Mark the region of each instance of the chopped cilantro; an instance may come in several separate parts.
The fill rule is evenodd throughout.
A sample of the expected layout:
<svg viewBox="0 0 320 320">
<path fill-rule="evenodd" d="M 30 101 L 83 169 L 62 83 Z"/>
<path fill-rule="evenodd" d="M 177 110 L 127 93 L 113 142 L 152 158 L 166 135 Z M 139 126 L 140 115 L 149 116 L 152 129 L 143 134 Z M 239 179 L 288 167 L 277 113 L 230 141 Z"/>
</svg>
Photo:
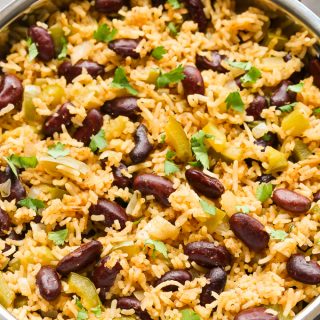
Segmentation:
<svg viewBox="0 0 320 320">
<path fill-rule="evenodd" d="M 166 245 L 161 241 L 154 240 L 150 239 L 146 240 L 145 241 L 145 246 L 148 245 L 149 245 L 153 246 L 153 250 L 154 248 L 152 255 L 153 259 L 155 256 L 155 252 L 159 252 L 160 253 L 166 258 L 168 258 L 168 255 Z"/>
<path fill-rule="evenodd" d="M 101 306 L 100 303 L 97 307 L 93 308 L 91 308 L 91 312 L 97 317 L 99 318 L 101 317 L 102 309 L 101 311 Z"/>
<path fill-rule="evenodd" d="M 37 211 L 37 209 L 41 209 L 45 207 L 45 205 L 43 201 L 36 199 L 28 197 L 24 199 L 23 199 L 18 202 L 19 205 L 25 207 L 32 209 L 35 211 Z"/>
<path fill-rule="evenodd" d="M 118 67 L 115 72 L 113 80 L 111 84 L 111 87 L 122 89 L 126 89 L 128 92 L 129 93 L 133 95 L 137 95 L 138 93 L 130 84 L 125 74 L 125 70 L 121 67 Z"/>
<path fill-rule="evenodd" d="M 196 158 L 196 160 L 200 162 L 205 169 L 209 169 L 209 160 L 207 151 L 208 151 L 206 146 L 204 142 L 205 139 L 208 139 L 215 138 L 211 135 L 206 134 L 203 130 L 201 130 L 195 134 L 191 137 L 191 148 Z"/>
<path fill-rule="evenodd" d="M 201 169 L 202 166 L 200 162 L 201 161 L 192 161 L 187 163 L 193 167 L 200 167 Z"/>
<path fill-rule="evenodd" d="M 165 160 L 164 165 L 164 171 L 166 176 L 168 176 L 174 173 L 179 171 L 179 167 L 173 162 L 168 160 Z"/>
<path fill-rule="evenodd" d="M 154 49 L 153 49 L 151 53 L 152 57 L 153 57 L 157 60 L 158 60 L 162 59 L 163 55 L 167 53 L 166 49 L 162 46 L 159 46 Z"/>
<path fill-rule="evenodd" d="M 18 173 L 16 167 L 14 165 L 8 158 L 4 157 L 3 158 L 7 163 L 9 166 L 11 170 L 14 174 L 17 178 L 18 177 Z"/>
<path fill-rule="evenodd" d="M 216 213 L 216 207 L 213 205 L 202 199 L 200 199 L 199 202 L 204 212 L 210 215 L 213 215 L 213 217 Z"/>
<path fill-rule="evenodd" d="M 236 210 L 243 213 L 248 214 L 250 212 L 250 208 L 248 206 L 244 205 L 242 206 L 236 206 Z"/>
<path fill-rule="evenodd" d="M 320 114 L 320 107 L 317 108 L 316 107 L 313 111 L 313 113 L 315 116 L 319 116 Z"/>
<path fill-rule="evenodd" d="M 176 36 L 178 33 L 178 31 L 176 25 L 172 22 L 171 21 L 168 25 L 168 27 L 169 31 L 172 36 Z"/>
<path fill-rule="evenodd" d="M 63 245 L 65 242 L 67 238 L 68 234 L 68 230 L 66 229 L 62 229 L 62 230 L 51 232 L 49 232 L 48 237 L 49 240 L 53 241 L 55 245 Z"/>
<path fill-rule="evenodd" d="M 107 142 L 105 136 L 105 132 L 102 128 L 97 134 L 91 137 L 91 141 L 89 145 L 90 149 L 94 152 L 97 150 L 101 151 L 102 150 L 107 147 Z"/>
<path fill-rule="evenodd" d="M 295 102 L 293 103 L 282 106 L 281 106 L 278 108 L 282 111 L 280 112 L 291 112 L 296 104 L 298 103 Z"/>
<path fill-rule="evenodd" d="M 99 25 L 97 30 L 94 33 L 94 39 L 98 41 L 105 42 L 107 43 L 114 39 L 118 31 L 118 30 L 114 28 L 111 31 L 111 29 L 108 25 L 104 24 L 100 24 L 102 25 Z"/>
<path fill-rule="evenodd" d="M 58 143 L 48 148 L 48 154 L 54 158 L 64 157 L 65 156 L 69 154 L 71 152 L 67 149 L 65 149 L 65 145 L 59 142 Z"/>
<path fill-rule="evenodd" d="M 180 2 L 177 0 L 168 0 L 166 1 L 170 4 L 173 9 L 179 9 L 181 6 Z"/>
<path fill-rule="evenodd" d="M 156 84 L 158 88 L 160 88 L 165 87 L 171 83 L 176 83 L 184 79 L 185 77 L 184 72 L 183 74 L 184 69 L 182 65 L 179 65 L 178 67 L 174 69 L 167 73 L 163 73 L 161 72 L 156 81 Z"/>
<path fill-rule="evenodd" d="M 262 137 L 263 140 L 267 142 L 271 141 L 272 139 L 272 135 L 269 133 L 265 133 Z"/>
<path fill-rule="evenodd" d="M 270 237 L 273 239 L 279 240 L 283 241 L 284 240 L 288 237 L 288 233 L 282 230 L 274 230 L 270 231 Z"/>
<path fill-rule="evenodd" d="M 18 176 L 18 174 L 16 168 L 34 168 L 37 166 L 38 162 L 37 158 L 35 156 L 29 157 L 21 157 L 16 155 L 12 155 L 7 158 L 4 158 L 8 164 L 15 175 Z"/>
<path fill-rule="evenodd" d="M 234 61 L 236 62 L 229 61 L 228 64 L 233 67 L 236 68 L 241 69 L 247 71 L 249 71 L 252 67 L 251 63 L 249 62 L 238 62 Z"/>
<path fill-rule="evenodd" d="M 227 105 L 227 110 L 231 108 L 232 109 L 239 112 L 243 112 L 244 110 L 244 106 L 245 106 L 242 100 L 240 93 L 237 91 L 229 94 L 225 101 Z"/>
<path fill-rule="evenodd" d="M 260 70 L 255 67 L 251 67 L 249 71 L 243 76 L 240 79 L 243 84 L 253 84 L 260 78 L 262 74 L 261 74 Z"/>
<path fill-rule="evenodd" d="M 67 38 L 63 37 L 62 36 L 61 41 L 62 48 L 58 56 L 59 61 L 60 60 L 64 60 L 62 59 L 66 58 L 67 54 L 67 44 L 68 44 L 66 39 Z"/>
<path fill-rule="evenodd" d="M 29 38 L 27 39 L 28 53 L 30 63 L 32 61 L 38 56 L 39 52 L 36 45 L 32 40 L 33 39 Z"/>
<path fill-rule="evenodd" d="M 201 320 L 200 316 L 195 312 L 191 309 L 183 309 L 185 310 L 181 310 L 182 318 L 182 320 Z"/>
<path fill-rule="evenodd" d="M 166 154 L 166 158 L 167 160 L 171 160 L 175 157 L 176 153 L 174 151 L 170 150 L 168 150 Z"/>
<path fill-rule="evenodd" d="M 273 189 L 273 185 L 270 183 L 261 183 L 258 187 L 256 191 L 256 197 L 259 201 L 263 203 L 264 202 L 269 198 L 271 197 Z"/>
<path fill-rule="evenodd" d="M 304 84 L 305 83 L 301 82 L 300 83 L 293 85 L 288 86 L 287 91 L 291 91 L 297 93 L 301 92 L 303 88 Z"/>
<path fill-rule="evenodd" d="M 76 306 L 80 309 L 78 312 L 76 320 L 85 320 L 89 318 L 88 315 L 87 311 L 85 309 L 80 301 L 81 300 L 77 297 L 75 302 Z"/>
<path fill-rule="evenodd" d="M 166 134 L 164 132 L 162 135 L 161 133 L 160 139 L 160 143 L 163 143 L 161 144 L 165 143 L 166 138 Z"/>
</svg>

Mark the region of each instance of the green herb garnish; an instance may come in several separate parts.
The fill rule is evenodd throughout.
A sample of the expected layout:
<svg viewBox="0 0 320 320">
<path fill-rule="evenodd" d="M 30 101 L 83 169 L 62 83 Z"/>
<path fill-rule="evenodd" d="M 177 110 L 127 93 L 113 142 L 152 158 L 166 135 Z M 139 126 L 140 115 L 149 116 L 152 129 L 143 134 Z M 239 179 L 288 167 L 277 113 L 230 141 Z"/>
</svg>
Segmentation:
<svg viewBox="0 0 320 320">
<path fill-rule="evenodd" d="M 66 58 L 67 54 L 67 48 L 68 50 L 67 46 L 68 42 L 67 44 L 67 39 L 64 37 L 62 37 L 61 40 L 61 44 L 62 48 L 58 56 L 59 61 L 60 60 L 64 60 L 62 59 Z"/>
<path fill-rule="evenodd" d="M 183 309 L 185 310 L 181 310 L 182 318 L 182 320 L 201 320 L 200 316 L 195 312 L 191 309 Z"/>
<path fill-rule="evenodd" d="M 168 254 L 166 246 L 162 241 L 158 241 L 150 239 L 146 240 L 145 241 L 145 247 L 146 245 L 150 245 L 152 246 L 154 250 L 153 249 L 152 257 L 155 258 L 155 252 L 159 252 L 160 253 L 166 258 L 168 258 Z"/>
<path fill-rule="evenodd" d="M 227 105 L 227 110 L 231 108 L 232 109 L 239 112 L 243 112 L 244 110 L 244 106 L 245 106 L 242 100 L 240 93 L 237 91 L 235 92 L 233 92 L 228 95 L 225 101 Z"/>
<path fill-rule="evenodd" d="M 39 52 L 36 45 L 32 40 L 33 39 L 29 38 L 27 39 L 28 53 L 30 63 L 32 61 L 38 56 Z"/>
<path fill-rule="evenodd" d="M 67 149 L 65 149 L 65 145 L 59 142 L 58 143 L 48 148 L 48 154 L 54 158 L 57 158 L 66 156 L 71 152 Z"/>
<path fill-rule="evenodd" d="M 233 67 L 236 68 L 241 69 L 247 71 L 248 71 L 252 68 L 252 64 L 249 62 L 238 62 L 234 61 L 236 62 L 229 61 L 228 64 Z"/>
<path fill-rule="evenodd" d="M 287 91 L 291 91 L 297 93 L 301 92 L 303 88 L 304 84 L 305 83 L 301 82 L 300 83 L 293 85 L 288 86 Z"/>
<path fill-rule="evenodd" d="M 273 185 L 270 183 L 261 183 L 258 187 L 256 191 L 256 197 L 259 201 L 263 203 L 264 202 L 271 197 L 273 190 Z"/>
<path fill-rule="evenodd" d="M 177 0 L 168 0 L 166 1 L 170 4 L 173 9 L 179 9 L 181 6 L 180 2 Z"/>
<path fill-rule="evenodd" d="M 128 93 L 132 94 L 133 95 L 137 95 L 138 93 L 138 91 L 133 88 L 130 84 L 125 74 L 125 70 L 121 67 L 118 67 L 115 71 L 114 77 L 112 83 L 111 82 L 111 87 L 122 89 L 126 89 Z"/>
<path fill-rule="evenodd" d="M 24 199 L 23 199 L 18 202 L 19 205 L 25 207 L 32 209 L 35 211 L 36 211 L 45 207 L 45 205 L 43 201 L 36 199 L 28 197 Z"/>
<path fill-rule="evenodd" d="M 173 22 L 170 22 L 167 27 L 168 27 L 169 30 L 171 35 L 174 36 L 176 36 L 178 34 L 178 30 L 176 26 Z"/>
<path fill-rule="evenodd" d="M 213 205 L 202 199 L 200 199 L 199 202 L 204 212 L 210 215 L 214 216 L 216 213 L 216 207 Z"/>
<path fill-rule="evenodd" d="M 236 206 L 236 210 L 245 214 L 248 214 L 250 212 L 250 208 L 248 206 L 244 205 L 242 206 Z"/>
<path fill-rule="evenodd" d="M 210 139 L 215 138 L 211 135 L 207 134 L 202 130 L 201 130 L 195 134 L 191 137 L 191 148 L 196 158 L 196 160 L 200 162 L 205 169 L 209 169 L 209 164 L 208 151 L 206 146 L 204 142 L 206 138 L 207 139 Z"/>
<path fill-rule="evenodd" d="M 78 297 L 77 296 L 75 303 L 80 310 L 78 312 L 76 320 L 85 320 L 89 318 L 88 316 L 88 312 L 86 310 L 83 306 Z"/>
<path fill-rule="evenodd" d="M 294 106 L 298 103 L 295 102 L 293 103 L 278 107 L 280 108 L 278 109 L 282 111 L 280 112 L 289 112 L 293 111 Z"/>
<path fill-rule="evenodd" d="M 279 240 L 283 241 L 284 240 L 288 237 L 288 233 L 284 232 L 286 231 L 280 230 L 274 230 L 270 231 L 270 237 L 273 239 Z"/>
<path fill-rule="evenodd" d="M 162 46 L 159 46 L 152 50 L 151 54 L 153 58 L 154 57 L 157 61 L 158 60 L 162 59 L 163 55 L 167 53 L 166 49 Z"/>
<path fill-rule="evenodd" d="M 18 173 L 16 169 L 17 168 L 34 168 L 37 166 L 38 162 L 37 158 L 35 156 L 29 157 L 21 157 L 16 155 L 12 155 L 7 158 L 5 156 L 4 158 L 10 167 L 14 174 L 18 177 Z"/>
<path fill-rule="evenodd" d="M 97 317 L 100 318 L 102 313 L 101 307 L 100 303 L 97 307 L 91 308 L 91 312 Z"/>
<path fill-rule="evenodd" d="M 184 69 L 182 65 L 179 65 L 178 67 L 174 69 L 167 73 L 163 73 L 161 72 L 156 81 L 156 84 L 158 88 L 166 87 L 167 86 L 171 83 L 176 83 L 184 79 L 185 77 L 184 72 L 183 74 Z"/>
<path fill-rule="evenodd" d="M 255 67 L 251 67 L 249 71 L 243 76 L 240 79 L 240 81 L 244 84 L 254 84 L 260 77 L 261 79 L 261 74 L 260 70 Z"/>
<path fill-rule="evenodd" d="M 105 132 L 102 128 L 97 134 L 91 137 L 91 141 L 89 145 L 90 149 L 94 152 L 97 150 L 101 151 L 102 150 L 107 147 L 107 142 L 105 136 Z"/>
<path fill-rule="evenodd" d="M 49 240 L 53 241 L 55 245 L 59 246 L 64 244 L 67 238 L 68 234 L 68 230 L 67 229 L 63 229 L 58 231 L 49 232 L 48 237 Z"/>
<path fill-rule="evenodd" d="M 105 42 L 107 43 L 114 39 L 118 31 L 118 30 L 114 28 L 112 30 L 109 26 L 105 24 L 100 24 L 102 25 L 99 25 L 97 30 L 94 33 L 94 39 L 98 41 Z"/>
</svg>

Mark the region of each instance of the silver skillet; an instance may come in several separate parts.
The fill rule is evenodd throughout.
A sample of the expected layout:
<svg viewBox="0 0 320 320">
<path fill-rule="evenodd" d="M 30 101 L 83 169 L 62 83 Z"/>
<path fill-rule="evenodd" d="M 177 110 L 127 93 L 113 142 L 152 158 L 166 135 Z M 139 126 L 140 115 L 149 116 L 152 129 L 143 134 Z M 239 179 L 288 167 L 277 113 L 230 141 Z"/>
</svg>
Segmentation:
<svg viewBox="0 0 320 320">
<path fill-rule="evenodd" d="M 10 35 L 10 30 L 20 22 L 24 24 L 29 21 L 42 20 L 48 18 L 51 13 L 68 4 L 69 0 L 0 0 L 0 56 L 4 56 L 8 47 L 8 39 L 16 38 L 19 33 L 17 27 Z M 273 16 L 286 16 L 292 21 L 309 31 L 318 38 L 317 51 L 320 52 L 320 18 L 304 5 L 297 0 L 237 0 L 238 7 L 248 7 L 248 5 L 254 5 L 263 9 Z M 313 301 L 296 316 L 294 320 L 320 320 L 320 296 Z M 307 5 L 320 15 L 320 0 L 301 0 Z M 16 320 L 9 312 L 0 305 L 0 320 Z"/>
</svg>

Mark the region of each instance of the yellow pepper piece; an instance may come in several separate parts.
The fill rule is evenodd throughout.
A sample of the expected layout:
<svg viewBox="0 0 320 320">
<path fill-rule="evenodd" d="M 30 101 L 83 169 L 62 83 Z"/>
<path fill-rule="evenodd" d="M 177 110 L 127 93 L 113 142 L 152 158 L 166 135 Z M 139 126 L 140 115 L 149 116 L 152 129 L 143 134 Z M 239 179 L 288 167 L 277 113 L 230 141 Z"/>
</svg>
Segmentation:
<svg viewBox="0 0 320 320">
<path fill-rule="evenodd" d="M 60 24 L 55 24 L 49 28 L 49 31 L 53 40 L 56 54 L 58 55 L 61 51 L 63 46 L 63 42 L 64 34 L 63 30 Z"/>
<path fill-rule="evenodd" d="M 233 161 L 237 160 L 241 160 L 243 151 L 242 151 L 241 147 L 231 145 L 230 143 L 221 153 L 224 157 L 230 160 L 234 160 Z"/>
<path fill-rule="evenodd" d="M 226 147 L 226 137 L 224 133 L 222 132 L 216 127 L 211 123 L 208 123 L 203 129 L 203 131 L 207 134 L 213 135 L 213 139 L 208 139 L 206 140 L 209 145 L 216 151 L 218 152 L 222 152 Z"/>
<path fill-rule="evenodd" d="M 8 285 L 1 272 L 0 273 L 0 289 L 1 287 L 0 294 L 0 304 L 6 308 L 10 307 L 13 303 L 15 298 L 15 294 Z"/>
<path fill-rule="evenodd" d="M 224 211 L 217 208 L 216 209 L 216 214 L 210 217 L 205 223 L 205 224 L 207 227 L 209 233 L 213 233 L 216 229 L 224 220 L 227 215 Z"/>
<path fill-rule="evenodd" d="M 40 87 L 33 85 L 26 85 L 25 88 L 23 97 L 23 101 L 22 108 L 25 119 L 29 122 L 36 122 L 40 120 L 41 120 L 41 116 L 36 112 L 36 108 L 33 102 L 33 99 L 37 97 L 41 94 L 41 90 Z"/>
<path fill-rule="evenodd" d="M 294 136 L 298 136 L 302 134 L 304 131 L 310 127 L 310 122 L 308 117 L 304 115 L 301 111 L 297 110 L 295 110 L 286 116 L 284 118 L 282 121 L 281 128 L 290 135 Z"/>
<path fill-rule="evenodd" d="M 113 247 L 112 251 L 119 250 L 120 250 L 125 253 L 127 253 L 129 257 L 132 257 L 138 254 L 141 250 L 138 245 L 135 244 L 134 241 L 128 241 L 120 243 L 119 244 Z"/>
<path fill-rule="evenodd" d="M 191 147 L 189 139 L 188 139 L 186 134 L 183 129 L 182 125 L 176 120 L 172 117 L 170 117 L 168 122 L 165 128 L 166 138 L 167 143 L 171 146 L 176 153 L 177 158 L 182 161 L 184 162 L 188 162 L 192 158 Z"/>
<path fill-rule="evenodd" d="M 48 96 L 52 99 L 50 104 L 53 106 L 56 106 L 60 104 L 62 100 L 62 98 L 65 94 L 65 92 L 63 88 L 58 84 L 51 84 L 53 85 L 48 85 L 43 89 L 42 94 L 44 96 Z"/>
<path fill-rule="evenodd" d="M 160 70 L 158 69 L 154 69 L 154 68 L 149 71 L 148 79 L 147 77 L 146 81 L 147 83 L 154 84 L 156 83 L 156 81 L 160 74 Z"/>
<path fill-rule="evenodd" d="M 268 161 L 269 166 L 267 171 L 265 172 L 270 173 L 280 171 L 281 171 L 287 167 L 288 163 L 285 154 L 273 148 L 268 146 L 266 149 L 267 163 Z"/>
<path fill-rule="evenodd" d="M 67 283 L 68 283 L 70 292 L 74 293 L 78 296 L 80 297 L 82 305 L 88 310 L 92 310 L 91 309 L 96 307 L 101 304 L 97 291 L 94 285 L 89 278 L 80 275 L 76 273 L 71 273 L 68 278 Z"/>
</svg>

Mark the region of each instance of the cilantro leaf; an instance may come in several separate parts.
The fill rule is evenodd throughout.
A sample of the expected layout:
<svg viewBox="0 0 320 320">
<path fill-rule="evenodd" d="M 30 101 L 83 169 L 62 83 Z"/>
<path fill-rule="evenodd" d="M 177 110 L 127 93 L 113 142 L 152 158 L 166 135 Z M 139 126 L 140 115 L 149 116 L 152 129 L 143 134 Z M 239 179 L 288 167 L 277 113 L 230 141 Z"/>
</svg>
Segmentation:
<svg viewBox="0 0 320 320">
<path fill-rule="evenodd" d="M 318 116 L 320 115 L 320 107 L 316 108 L 313 110 L 313 115 Z"/>
<path fill-rule="evenodd" d="M 59 142 L 58 143 L 54 145 L 49 147 L 48 150 L 48 154 L 54 158 L 64 157 L 70 153 L 70 151 L 64 148 L 65 146 L 65 145 Z"/>
<path fill-rule="evenodd" d="M 154 250 L 152 255 L 154 259 L 155 255 L 155 251 L 159 252 L 160 253 L 166 258 L 168 258 L 168 255 L 166 245 L 161 241 L 154 240 L 150 239 L 146 239 L 144 244 L 153 246 Z"/>
<path fill-rule="evenodd" d="M 163 143 L 161 144 L 165 143 L 166 138 L 166 134 L 164 133 L 163 133 L 160 138 L 160 143 Z"/>
<path fill-rule="evenodd" d="M 298 103 L 295 102 L 293 103 L 282 106 L 281 106 L 278 108 L 282 111 L 280 112 L 291 112 L 296 104 Z"/>
<path fill-rule="evenodd" d="M 59 61 L 60 60 L 64 60 L 62 59 L 66 58 L 67 54 L 67 48 L 68 50 L 67 46 L 68 42 L 67 44 L 67 40 L 64 36 L 63 38 L 62 36 L 61 41 L 62 48 L 58 56 Z"/>
<path fill-rule="evenodd" d="M 3 157 L 3 158 L 7 163 L 12 171 L 16 177 L 18 177 L 18 173 L 16 168 L 14 164 L 6 157 Z"/>
<path fill-rule="evenodd" d="M 301 82 L 300 83 L 293 85 L 288 86 L 287 91 L 291 91 L 297 93 L 301 92 L 303 88 L 304 84 L 305 83 Z"/>
<path fill-rule="evenodd" d="M 236 210 L 243 213 L 248 214 L 250 212 L 250 208 L 248 206 L 244 205 L 242 206 L 236 206 Z"/>
<path fill-rule="evenodd" d="M 28 157 L 22 156 L 12 155 L 7 158 L 7 159 L 11 164 L 17 168 L 34 168 L 38 165 L 38 161 L 36 157 L 34 156 Z"/>
<path fill-rule="evenodd" d="M 29 38 L 27 40 L 28 52 L 29 60 L 30 62 L 34 60 L 38 55 L 39 53 L 38 49 L 36 45 L 32 40 L 33 39 Z"/>
<path fill-rule="evenodd" d="M 171 160 L 175 157 L 176 153 L 174 151 L 170 150 L 168 150 L 166 154 L 166 158 L 167 160 Z"/>
<path fill-rule="evenodd" d="M 179 171 L 179 167 L 173 162 L 168 160 L 165 160 L 164 165 L 164 171 L 166 176 L 168 176 L 174 173 Z"/>
<path fill-rule="evenodd" d="M 185 310 L 181 310 L 182 318 L 182 320 L 201 320 L 200 316 L 195 312 L 191 309 L 183 309 Z"/>
<path fill-rule="evenodd" d="M 206 134 L 203 130 L 201 130 L 195 134 L 191 137 L 191 148 L 196 158 L 196 160 L 200 162 L 205 169 L 209 169 L 209 160 L 207 151 L 208 151 L 206 146 L 204 142 L 204 140 L 209 138 L 213 138 L 213 136 L 211 135 Z"/>
<path fill-rule="evenodd" d="M 210 215 L 213 215 L 213 217 L 216 213 L 216 207 L 213 205 L 202 199 L 200 199 L 199 202 L 204 212 Z"/>
<path fill-rule="evenodd" d="M 79 298 L 77 297 L 76 296 L 76 300 L 75 302 L 76 306 L 80 309 L 77 315 L 77 316 L 76 320 L 85 320 L 89 318 L 88 315 L 87 311 L 86 311 L 81 302 Z"/>
<path fill-rule="evenodd" d="M 168 0 L 166 1 L 170 4 L 173 9 L 179 9 L 181 6 L 180 2 L 177 0 Z"/>
<path fill-rule="evenodd" d="M 201 168 L 202 166 L 200 162 L 201 161 L 192 161 L 187 163 L 193 167 L 197 167 Z"/>
<path fill-rule="evenodd" d="M 173 22 L 170 22 L 167 27 L 168 27 L 169 31 L 172 36 L 176 36 L 178 34 L 178 30 L 176 26 Z"/>
<path fill-rule="evenodd" d="M 25 207 L 32 209 L 35 211 L 37 211 L 37 209 L 41 209 L 45 207 L 45 205 L 43 201 L 36 199 L 28 197 L 24 199 L 23 199 L 18 202 L 19 205 Z"/>
<path fill-rule="evenodd" d="M 244 110 L 244 106 L 245 106 L 242 100 L 240 93 L 237 91 L 229 94 L 225 101 L 227 105 L 227 110 L 231 108 L 232 109 L 239 112 L 243 112 Z"/>
<path fill-rule="evenodd" d="M 249 71 L 252 67 L 251 63 L 249 62 L 238 62 L 234 61 L 236 62 L 229 61 L 228 64 L 233 67 L 236 68 L 241 69 L 247 71 Z"/>
<path fill-rule="evenodd" d="M 94 152 L 97 150 L 101 151 L 103 149 L 107 147 L 107 142 L 105 136 L 105 132 L 102 128 L 97 134 L 91 137 L 91 141 L 89 145 L 90 149 Z"/>
<path fill-rule="evenodd" d="M 269 133 L 265 133 L 262 137 L 263 140 L 267 142 L 271 141 L 272 139 L 272 135 Z"/>
<path fill-rule="evenodd" d="M 165 87 L 171 83 L 176 83 L 184 79 L 185 77 L 184 72 L 183 74 L 184 69 L 182 65 L 179 65 L 178 67 L 174 69 L 167 73 L 160 73 L 160 74 L 157 79 L 156 82 L 157 87 L 160 88 Z"/>
<path fill-rule="evenodd" d="M 59 246 L 64 244 L 67 238 L 68 234 L 68 229 L 64 229 L 57 231 L 49 232 L 48 237 L 48 239 L 54 242 L 54 244 Z"/>
<path fill-rule="evenodd" d="M 111 82 L 111 87 L 122 89 L 126 89 L 128 93 L 132 94 L 133 95 L 137 95 L 138 93 L 138 91 L 133 88 L 130 84 L 125 74 L 125 70 L 121 67 L 118 67 L 115 71 L 114 77 L 112 83 Z"/>
<path fill-rule="evenodd" d="M 102 309 L 101 311 L 101 306 L 100 303 L 97 307 L 91 308 L 92 314 L 93 312 L 95 316 L 99 318 L 101 317 Z"/>
<path fill-rule="evenodd" d="M 98 41 L 105 42 L 107 43 L 114 39 L 114 38 L 118 32 L 118 30 L 114 28 L 111 31 L 111 29 L 108 25 L 104 24 L 100 24 L 102 25 L 99 25 L 97 30 L 94 33 L 94 39 Z"/>
<path fill-rule="evenodd" d="M 270 183 L 261 183 L 258 187 L 256 191 L 256 197 L 259 201 L 263 203 L 264 202 L 269 198 L 271 197 L 273 190 L 273 185 Z"/>
<path fill-rule="evenodd" d="M 255 67 L 251 67 L 249 71 L 243 76 L 240 79 L 240 81 L 244 84 L 254 84 L 260 77 L 261 79 L 261 74 L 260 70 Z"/>
<path fill-rule="evenodd" d="M 283 241 L 284 240 L 288 237 L 288 233 L 282 230 L 274 230 L 270 231 L 270 237 L 273 239 L 279 240 Z"/>
<path fill-rule="evenodd" d="M 157 46 L 159 47 L 154 48 L 151 53 L 152 57 L 156 59 L 157 60 L 158 60 L 162 59 L 163 55 L 167 53 L 166 49 L 162 46 Z"/>
</svg>

